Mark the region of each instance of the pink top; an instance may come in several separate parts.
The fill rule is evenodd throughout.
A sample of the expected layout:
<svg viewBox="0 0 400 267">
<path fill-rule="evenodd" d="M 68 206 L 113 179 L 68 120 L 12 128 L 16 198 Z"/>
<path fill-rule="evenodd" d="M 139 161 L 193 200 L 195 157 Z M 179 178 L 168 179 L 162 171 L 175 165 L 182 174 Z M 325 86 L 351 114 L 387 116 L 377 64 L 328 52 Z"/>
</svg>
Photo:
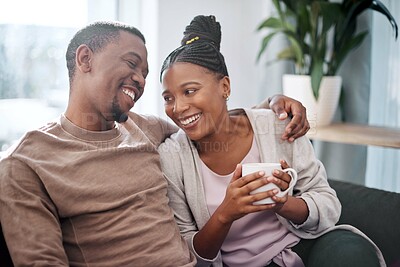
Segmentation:
<svg viewBox="0 0 400 267">
<path fill-rule="evenodd" d="M 300 257 L 290 249 L 300 241 L 300 238 L 292 233 L 280 223 L 276 215 L 273 211 L 265 211 L 256 213 L 249 214 L 237 220 L 233 223 L 229 232 L 221 248 L 221 253 L 224 265 L 231 266 L 265 266 L 272 261 L 281 266 L 304 266 Z M 201 161 L 201 168 L 206 198 L 208 209 L 211 215 L 222 202 L 226 193 L 226 189 L 232 177 L 233 173 L 228 175 L 219 175 L 211 170 Z M 261 162 L 258 149 L 254 139 L 252 146 L 249 152 L 241 163 Z"/>
</svg>

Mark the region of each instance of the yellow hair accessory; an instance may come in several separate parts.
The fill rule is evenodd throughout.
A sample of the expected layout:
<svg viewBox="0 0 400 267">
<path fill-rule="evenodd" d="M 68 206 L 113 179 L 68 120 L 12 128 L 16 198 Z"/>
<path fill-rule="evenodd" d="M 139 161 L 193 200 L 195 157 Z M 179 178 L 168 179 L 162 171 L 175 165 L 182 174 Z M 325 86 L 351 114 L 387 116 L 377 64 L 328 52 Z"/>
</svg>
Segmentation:
<svg viewBox="0 0 400 267">
<path fill-rule="evenodd" d="M 193 38 L 187 41 L 186 40 L 186 45 L 187 45 L 195 41 L 200 39 L 201 38 L 197 36 Z"/>
</svg>

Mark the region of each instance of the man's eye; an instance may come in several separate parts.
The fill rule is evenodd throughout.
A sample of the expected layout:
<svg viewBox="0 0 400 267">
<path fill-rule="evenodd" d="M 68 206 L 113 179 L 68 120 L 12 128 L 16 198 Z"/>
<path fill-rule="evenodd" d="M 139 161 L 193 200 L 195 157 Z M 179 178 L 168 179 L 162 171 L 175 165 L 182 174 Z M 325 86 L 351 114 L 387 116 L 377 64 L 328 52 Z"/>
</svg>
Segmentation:
<svg viewBox="0 0 400 267">
<path fill-rule="evenodd" d="M 132 61 L 128 61 L 128 65 L 133 68 L 136 68 L 137 64 L 136 63 Z"/>
</svg>

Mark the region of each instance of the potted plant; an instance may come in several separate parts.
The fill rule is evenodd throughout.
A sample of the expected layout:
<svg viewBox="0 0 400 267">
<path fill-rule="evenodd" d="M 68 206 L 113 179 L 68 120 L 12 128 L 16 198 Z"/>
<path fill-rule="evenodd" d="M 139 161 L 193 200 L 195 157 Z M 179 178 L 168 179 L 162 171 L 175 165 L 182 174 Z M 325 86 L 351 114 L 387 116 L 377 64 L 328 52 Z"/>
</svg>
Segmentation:
<svg viewBox="0 0 400 267">
<path fill-rule="evenodd" d="M 295 63 L 295 72 L 300 80 L 295 81 L 295 85 L 287 85 L 297 92 L 287 94 L 295 98 L 300 98 L 298 87 L 302 83 L 308 86 L 309 90 L 306 94 L 313 99 L 299 99 L 311 111 L 319 114 L 316 120 L 318 125 L 325 125 L 330 123 L 337 106 L 341 88 L 341 77 L 336 76 L 337 72 L 344 60 L 350 52 L 361 44 L 369 31 L 356 32 L 357 17 L 367 9 L 375 10 L 386 16 L 393 28 L 397 39 L 398 30 L 396 21 L 386 7 L 378 0 L 344 0 L 340 3 L 323 0 L 272 0 L 278 14 L 268 18 L 261 23 L 257 30 L 272 29 L 263 39 L 258 58 L 264 53 L 272 38 L 278 34 L 284 34 L 288 40 L 288 45 L 278 53 L 276 60 L 289 60 Z M 326 118 L 321 115 L 321 108 L 330 106 L 333 111 L 329 111 Z M 284 75 L 283 85 L 285 94 L 285 87 L 288 77 Z M 330 104 L 319 102 L 330 99 Z M 324 90 L 325 85 L 331 88 Z"/>
</svg>

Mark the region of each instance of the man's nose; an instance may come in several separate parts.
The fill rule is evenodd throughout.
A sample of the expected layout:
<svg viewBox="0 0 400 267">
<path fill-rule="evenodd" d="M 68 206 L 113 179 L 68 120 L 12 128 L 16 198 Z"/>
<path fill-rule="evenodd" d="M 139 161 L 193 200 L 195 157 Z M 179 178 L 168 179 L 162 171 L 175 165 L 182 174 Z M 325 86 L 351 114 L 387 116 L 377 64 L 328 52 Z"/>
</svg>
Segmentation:
<svg viewBox="0 0 400 267">
<path fill-rule="evenodd" d="M 131 78 L 134 82 L 138 83 L 139 86 L 143 89 L 145 85 L 146 81 L 144 76 L 140 73 L 139 72 L 135 72 L 135 74 L 134 72 Z"/>
</svg>

